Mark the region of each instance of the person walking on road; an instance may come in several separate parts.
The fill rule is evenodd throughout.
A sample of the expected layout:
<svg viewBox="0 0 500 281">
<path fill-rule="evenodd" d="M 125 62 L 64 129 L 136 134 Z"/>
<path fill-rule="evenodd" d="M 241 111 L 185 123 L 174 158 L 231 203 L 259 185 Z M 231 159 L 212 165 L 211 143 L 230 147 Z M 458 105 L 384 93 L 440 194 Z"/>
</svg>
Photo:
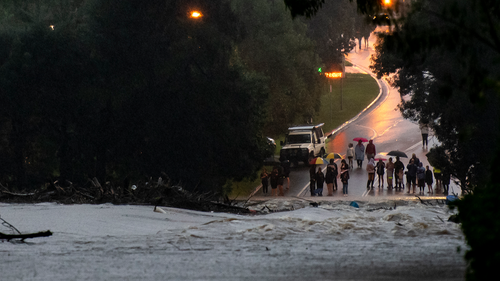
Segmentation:
<svg viewBox="0 0 500 281">
<path fill-rule="evenodd" d="M 341 164 L 340 178 L 343 185 L 343 195 L 345 198 L 348 194 L 348 189 L 349 171 L 350 167 L 349 166 L 346 162 L 345 159 L 342 159 Z"/>
<path fill-rule="evenodd" d="M 354 149 L 354 145 L 351 143 L 349 143 L 348 148 L 346 153 L 346 157 L 347 157 L 349 162 L 348 164 L 350 169 L 354 168 L 353 167 L 353 160 L 355 153 Z"/>
<path fill-rule="evenodd" d="M 428 141 L 429 127 L 427 122 L 420 122 L 419 126 L 421 133 L 422 137 L 422 141 L 423 147 L 428 147 Z"/>
<path fill-rule="evenodd" d="M 316 192 L 318 195 L 318 196 L 322 196 L 322 193 L 324 185 L 325 177 L 322 171 L 321 167 L 318 167 L 318 169 L 316 173 L 316 183 L 317 187 Z"/>
<path fill-rule="evenodd" d="M 365 148 L 365 147 L 362 142 L 363 141 L 359 140 L 358 143 L 355 148 L 355 157 L 357 161 L 357 165 L 359 169 L 360 167 L 361 169 L 364 158 Z"/>
<path fill-rule="evenodd" d="M 441 184 L 442 174 L 440 169 L 435 167 L 433 169 L 434 177 L 436 181 L 436 186 L 435 184 L 436 189 L 437 189 L 441 188 Z"/>
<path fill-rule="evenodd" d="M 433 175 L 431 169 L 430 171 L 428 164 L 426 167 L 425 181 L 428 187 L 428 193 L 433 193 L 432 187 L 433 181 Z"/>
<path fill-rule="evenodd" d="M 310 190 L 311 196 L 315 196 L 316 177 L 316 169 L 315 171 L 316 165 L 311 165 L 309 172 L 310 174 Z"/>
<path fill-rule="evenodd" d="M 410 159 L 409 165 L 408 163 L 407 166 L 407 178 L 408 192 L 406 193 L 410 193 L 412 186 L 413 188 L 413 193 L 415 193 L 416 185 L 417 167 L 414 163 L 414 159 Z"/>
<path fill-rule="evenodd" d="M 376 153 L 376 149 L 374 144 L 373 143 L 373 139 L 372 141 L 371 139 L 366 147 L 365 155 L 366 154 L 368 160 L 375 157 Z"/>
<path fill-rule="evenodd" d="M 373 188 L 375 171 L 375 162 L 373 158 L 370 158 L 368 163 L 366 167 L 366 170 L 368 173 L 367 189 Z"/>
<path fill-rule="evenodd" d="M 376 171 L 378 178 L 378 185 L 379 189 L 381 186 L 383 190 L 384 184 L 385 164 L 382 159 L 379 159 L 379 160 L 376 165 Z"/>
<path fill-rule="evenodd" d="M 267 168 L 263 168 L 263 169 L 260 175 L 262 186 L 262 190 L 264 194 L 267 194 L 268 192 L 269 179 L 269 175 L 266 169 Z"/>
<path fill-rule="evenodd" d="M 449 191 L 450 177 L 450 173 L 445 169 L 442 173 L 441 182 L 443 189 L 443 193 L 444 195 L 448 195 Z"/>
<path fill-rule="evenodd" d="M 396 179 L 395 182 L 395 189 L 401 191 L 403 188 L 404 190 L 404 182 L 403 178 L 404 172 L 404 165 L 400 160 L 399 156 L 396 156 L 396 161 L 394 164 L 394 170 Z"/>
<path fill-rule="evenodd" d="M 393 157 L 390 157 L 387 164 L 386 165 L 387 179 L 388 189 L 392 189 L 393 187 L 394 166 L 394 164 L 392 158 Z"/>
</svg>

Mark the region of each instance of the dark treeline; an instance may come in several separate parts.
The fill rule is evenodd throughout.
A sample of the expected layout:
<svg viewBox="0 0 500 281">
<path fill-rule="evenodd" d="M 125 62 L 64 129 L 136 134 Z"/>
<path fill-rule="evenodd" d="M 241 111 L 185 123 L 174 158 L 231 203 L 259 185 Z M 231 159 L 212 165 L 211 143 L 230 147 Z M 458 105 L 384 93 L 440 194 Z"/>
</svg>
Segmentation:
<svg viewBox="0 0 500 281">
<path fill-rule="evenodd" d="M 281 133 L 288 125 L 312 117 L 318 108 L 321 81 L 316 69 L 331 62 L 319 56 L 317 40 L 307 36 L 309 21 L 292 21 L 282 1 L 265 1 L 129 0 L 69 0 L 63 1 L 5 0 L 0 5 L 3 17 L 0 23 L 0 167 L 0 183 L 7 188 L 21 190 L 39 187 L 58 180 L 61 185 L 71 183 L 85 185 L 90 177 L 127 188 L 134 181 L 162 176 L 189 189 L 205 189 L 220 190 L 227 179 L 240 179 L 252 175 L 261 166 L 266 150 L 265 136 Z M 332 36 L 345 33 L 354 41 L 356 25 L 338 26 L 332 24 L 328 29 L 350 29 L 345 32 L 331 32 Z M 349 1 L 339 0 L 340 6 L 351 5 L 349 17 L 358 16 Z M 196 9 L 204 15 L 197 19 L 189 17 L 189 12 Z"/>
</svg>

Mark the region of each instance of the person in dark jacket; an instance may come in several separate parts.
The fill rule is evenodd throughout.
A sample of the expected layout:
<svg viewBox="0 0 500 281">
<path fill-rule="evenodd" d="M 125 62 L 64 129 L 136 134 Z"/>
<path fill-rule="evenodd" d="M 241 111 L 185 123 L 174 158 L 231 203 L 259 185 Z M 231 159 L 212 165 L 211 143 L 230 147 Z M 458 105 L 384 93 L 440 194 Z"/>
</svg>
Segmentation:
<svg viewBox="0 0 500 281">
<path fill-rule="evenodd" d="M 290 186 L 290 181 L 289 177 L 291 169 L 290 170 L 291 162 L 286 158 L 285 157 L 281 163 L 282 168 L 283 167 L 284 176 L 284 180 L 285 180 L 287 184 L 286 186 L 286 190 L 289 190 Z"/>
<path fill-rule="evenodd" d="M 350 177 L 349 176 L 349 171 L 350 167 L 349 166 L 346 162 L 345 159 L 342 159 L 341 163 L 340 174 L 340 178 L 343 185 L 343 193 L 344 197 L 348 196 L 348 181 Z"/>
<path fill-rule="evenodd" d="M 260 175 L 262 186 L 262 190 L 264 194 L 266 194 L 268 193 L 269 175 L 266 169 L 267 168 L 263 168 L 263 169 Z"/>
<path fill-rule="evenodd" d="M 416 185 L 417 167 L 414 163 L 414 159 L 410 159 L 410 161 L 408 165 L 407 166 L 407 176 L 408 192 L 406 193 L 410 193 L 412 186 L 413 188 L 413 193 L 415 193 Z"/>
<path fill-rule="evenodd" d="M 271 191 L 271 195 L 276 196 L 277 196 L 278 184 L 278 176 L 279 178 L 278 168 L 276 167 L 274 167 L 271 173 L 270 178 Z"/>
<path fill-rule="evenodd" d="M 327 196 L 333 196 L 333 191 L 338 189 L 337 188 L 337 176 L 338 174 L 337 165 L 334 161 L 334 159 L 330 159 L 330 163 L 327 167 L 327 169 L 325 179 L 327 186 L 328 193 Z"/>
<path fill-rule="evenodd" d="M 316 165 L 311 165 L 309 172 L 310 174 L 310 190 L 311 196 L 315 196 L 316 177 L 316 169 L 315 171 Z"/>
<path fill-rule="evenodd" d="M 425 191 L 425 169 L 423 166 L 422 162 L 421 161 L 417 167 L 417 184 L 419 187 L 419 191 L 422 195 Z"/>
<path fill-rule="evenodd" d="M 323 187 L 324 185 L 325 177 L 321 169 L 321 167 L 318 167 L 315 178 L 316 178 L 316 188 L 317 186 L 316 193 L 319 195 L 317 196 L 322 196 Z"/>
<path fill-rule="evenodd" d="M 433 193 L 432 187 L 433 181 L 433 174 L 431 170 L 430 171 L 428 164 L 426 167 L 425 181 L 428 187 L 428 193 Z"/>
<path fill-rule="evenodd" d="M 404 186 L 403 178 L 404 172 L 404 165 L 400 160 L 399 156 L 396 156 L 396 160 L 394 164 L 395 182 L 395 189 L 401 191 Z"/>
</svg>

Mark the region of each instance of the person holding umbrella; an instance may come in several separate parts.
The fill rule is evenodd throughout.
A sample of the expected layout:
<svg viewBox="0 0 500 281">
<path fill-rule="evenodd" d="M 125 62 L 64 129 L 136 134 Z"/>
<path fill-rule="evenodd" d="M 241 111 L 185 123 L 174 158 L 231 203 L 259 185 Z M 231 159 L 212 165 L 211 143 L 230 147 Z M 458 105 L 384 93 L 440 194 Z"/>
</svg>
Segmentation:
<svg viewBox="0 0 500 281">
<path fill-rule="evenodd" d="M 365 146 L 363 145 L 362 140 L 358 140 L 358 143 L 355 148 L 355 157 L 357 161 L 358 168 L 360 168 L 362 167 L 362 163 L 364 159 L 365 150 Z"/>
</svg>

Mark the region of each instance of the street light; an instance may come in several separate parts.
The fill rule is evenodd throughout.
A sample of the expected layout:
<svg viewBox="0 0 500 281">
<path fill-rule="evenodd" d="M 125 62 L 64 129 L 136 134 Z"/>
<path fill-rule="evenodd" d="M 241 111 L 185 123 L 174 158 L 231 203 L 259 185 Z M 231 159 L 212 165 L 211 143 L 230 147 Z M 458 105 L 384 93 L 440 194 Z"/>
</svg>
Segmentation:
<svg viewBox="0 0 500 281">
<path fill-rule="evenodd" d="M 192 11 L 190 15 L 190 18 L 196 18 L 194 19 L 201 18 L 203 16 L 201 12 L 197 11 Z"/>
</svg>

